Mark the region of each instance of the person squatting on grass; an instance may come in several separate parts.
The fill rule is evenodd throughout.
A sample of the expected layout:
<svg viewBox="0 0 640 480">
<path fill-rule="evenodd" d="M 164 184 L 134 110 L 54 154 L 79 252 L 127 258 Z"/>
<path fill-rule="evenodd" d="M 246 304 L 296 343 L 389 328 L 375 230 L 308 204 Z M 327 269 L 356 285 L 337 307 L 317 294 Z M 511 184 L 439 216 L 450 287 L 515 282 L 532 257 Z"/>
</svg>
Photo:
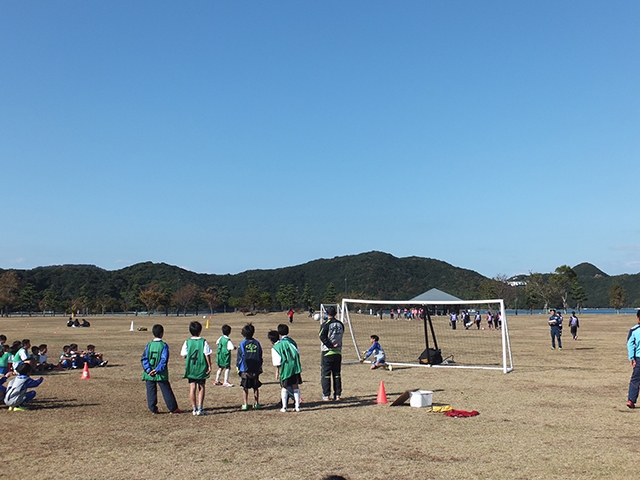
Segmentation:
<svg viewBox="0 0 640 480">
<path fill-rule="evenodd" d="M 562 334 L 562 317 L 557 315 L 555 309 L 551 309 L 551 315 L 548 321 L 550 328 L 551 341 L 552 347 L 551 345 L 552 350 L 556 350 L 556 337 L 557 339 L 558 349 L 562 349 L 561 332 Z M 496 323 L 496 328 L 498 327 Z"/>
<path fill-rule="evenodd" d="M 296 412 L 300 412 L 300 391 L 299 386 L 302 382 L 301 373 L 302 372 L 299 353 L 296 343 L 288 335 L 288 327 L 285 325 L 278 325 L 278 331 L 273 331 L 268 332 L 268 337 L 272 344 L 272 363 L 277 369 L 281 387 L 281 397 L 282 405 L 281 412 L 286 412 L 289 395 L 291 391 L 295 402 L 294 408 Z M 287 332 L 283 334 L 280 332 Z"/>
<path fill-rule="evenodd" d="M 259 389 L 261 385 L 259 377 L 262 372 L 263 357 L 261 345 L 258 340 L 254 339 L 255 328 L 250 322 L 242 328 L 241 333 L 244 338 L 241 342 L 238 348 L 236 365 L 238 373 L 241 378 L 241 386 L 243 390 L 243 403 L 241 410 L 248 410 L 248 390 L 253 388 L 254 400 L 253 408 L 258 409 L 262 408 L 259 402 Z"/>
<path fill-rule="evenodd" d="M 628 358 L 633 369 L 629 385 L 627 406 L 630 408 L 635 408 L 640 389 L 640 309 L 637 312 L 637 324 L 629 330 L 627 341 Z"/>
<path fill-rule="evenodd" d="M 363 352 L 363 360 L 362 358 L 361 363 L 365 361 L 369 356 L 373 355 L 374 360 L 372 362 L 370 369 L 376 369 L 380 367 L 388 368 L 389 371 L 392 371 L 392 366 L 386 363 L 386 358 L 385 353 L 382 347 L 379 342 L 379 337 L 376 335 L 371 335 L 370 338 L 371 343 L 371 347 L 367 351 Z"/>
<path fill-rule="evenodd" d="M 5 396 L 7 389 L 4 385 L 5 381 L 14 374 L 12 371 L 8 371 L 1 375 L 0 376 L 0 401 L 4 401 Z"/>
<path fill-rule="evenodd" d="M 169 381 L 168 365 L 169 357 L 169 346 L 162 340 L 164 333 L 163 325 L 157 324 L 152 327 L 153 340 L 147 344 L 141 358 L 141 362 L 143 370 L 142 380 L 145 380 L 147 401 L 149 410 L 154 414 L 158 413 L 157 402 L 157 387 L 159 386 L 165 403 L 170 413 L 183 413 L 178 407 L 177 402 Z"/>
<path fill-rule="evenodd" d="M 44 379 L 41 376 L 37 381 L 29 377 L 33 369 L 29 363 L 21 363 L 16 370 L 17 376 L 9 382 L 4 398 L 4 402 L 8 406 L 10 411 L 21 411 L 25 410 L 25 405 L 31 401 L 36 395 L 36 391 L 26 391 L 30 388 L 34 388 L 40 385 Z"/>
<path fill-rule="evenodd" d="M 189 394 L 194 416 L 207 415 L 203 408 L 203 404 L 205 396 L 205 389 L 206 379 L 209 378 L 211 371 L 211 355 L 212 351 L 209 345 L 205 339 L 200 337 L 202 326 L 199 321 L 192 321 L 189 326 L 189 330 L 192 336 L 184 342 L 181 351 L 181 356 L 186 357 L 185 372 L 183 378 L 187 378 L 189 382 L 190 393 Z"/>
<path fill-rule="evenodd" d="M 216 361 L 219 368 L 218 368 L 214 385 L 221 385 L 227 387 L 233 387 L 233 384 L 229 383 L 229 376 L 231 361 L 231 353 L 235 348 L 229 337 L 231 330 L 231 326 L 224 324 L 221 329 L 222 331 L 222 336 L 217 341 Z M 220 382 L 220 377 L 224 371 L 224 383 Z"/>
<path fill-rule="evenodd" d="M 337 312 L 335 306 L 329 306 L 326 310 L 328 318 L 321 325 L 319 333 L 321 344 L 321 383 L 323 391 L 323 401 L 329 401 L 332 399 L 331 394 L 331 383 L 333 378 L 334 399 L 339 401 L 342 393 L 341 374 L 341 350 L 344 331 L 344 326 L 340 321 L 335 318 Z"/>
</svg>

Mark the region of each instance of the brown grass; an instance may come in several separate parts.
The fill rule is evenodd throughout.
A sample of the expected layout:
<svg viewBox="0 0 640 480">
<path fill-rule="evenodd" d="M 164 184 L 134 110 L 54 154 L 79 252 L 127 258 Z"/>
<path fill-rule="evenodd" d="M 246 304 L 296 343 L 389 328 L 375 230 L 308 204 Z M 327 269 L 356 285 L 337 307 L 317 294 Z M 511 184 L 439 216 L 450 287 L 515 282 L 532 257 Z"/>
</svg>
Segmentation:
<svg viewBox="0 0 640 480">
<path fill-rule="evenodd" d="M 516 371 L 507 375 L 496 371 L 414 368 L 397 368 L 394 372 L 370 371 L 365 364 L 343 365 L 344 401 L 325 405 L 320 400 L 318 323 L 299 315 L 291 331 L 300 346 L 303 364 L 303 412 L 282 414 L 275 408 L 241 413 L 241 389 L 208 386 L 205 404 L 209 417 L 148 413 L 139 359 L 151 332 L 128 332 L 132 319 L 137 327 L 163 323 L 171 350 L 171 381 L 181 408 L 189 409 L 187 382 L 181 378 L 184 361 L 178 355 L 192 317 L 91 317 L 91 329 L 65 328 L 65 318 L 13 318 L 1 320 L 0 332 L 11 340 L 30 338 L 34 344 L 49 343 L 50 359 L 58 355 L 63 343 L 96 344 L 109 360 L 108 368 L 91 369 L 91 381 L 79 381 L 80 371 L 47 373 L 30 412 L 10 412 L 0 409 L 3 432 L 3 477 L 42 478 L 191 478 L 318 479 L 333 472 L 354 479 L 543 478 L 631 478 L 637 471 L 638 412 L 625 408 L 630 368 L 626 359 L 626 334 L 636 318 L 622 315 L 581 317 L 580 341 L 574 342 L 565 331 L 563 351 L 552 351 L 545 317 L 521 315 L 508 318 Z M 266 353 L 261 402 L 271 408 L 280 399 L 265 332 L 286 320 L 286 313 L 244 317 L 238 314 L 216 315 L 203 335 L 214 345 L 223 322 L 233 327 L 231 338 L 237 345 L 244 321 L 252 320 Z M 456 419 L 407 406 L 395 408 L 374 403 L 381 379 L 391 400 L 407 389 L 432 389 L 435 404 L 450 404 L 456 409 L 479 410 L 479 417 Z M 167 411 L 160 398 L 160 410 Z"/>
</svg>

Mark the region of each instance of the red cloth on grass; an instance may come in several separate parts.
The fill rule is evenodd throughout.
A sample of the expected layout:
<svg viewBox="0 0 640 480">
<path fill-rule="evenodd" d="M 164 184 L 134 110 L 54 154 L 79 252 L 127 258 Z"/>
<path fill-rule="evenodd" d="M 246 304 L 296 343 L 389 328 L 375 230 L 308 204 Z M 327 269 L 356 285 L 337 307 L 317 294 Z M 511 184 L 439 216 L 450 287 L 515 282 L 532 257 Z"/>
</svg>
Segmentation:
<svg viewBox="0 0 640 480">
<path fill-rule="evenodd" d="M 462 417 L 471 417 L 479 415 L 479 411 L 473 411 L 455 410 L 456 409 L 444 412 L 445 415 L 449 417 L 461 418 Z"/>
</svg>

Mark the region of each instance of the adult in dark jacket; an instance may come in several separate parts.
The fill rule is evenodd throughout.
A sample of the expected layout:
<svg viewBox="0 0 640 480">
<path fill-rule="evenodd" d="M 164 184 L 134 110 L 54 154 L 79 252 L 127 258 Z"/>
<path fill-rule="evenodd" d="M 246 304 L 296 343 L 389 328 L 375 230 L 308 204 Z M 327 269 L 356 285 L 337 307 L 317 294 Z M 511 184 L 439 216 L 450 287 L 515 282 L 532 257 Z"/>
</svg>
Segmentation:
<svg viewBox="0 0 640 480">
<path fill-rule="evenodd" d="M 323 401 L 328 401 L 332 400 L 331 391 L 331 384 L 333 379 L 333 387 L 334 395 L 333 399 L 340 400 L 342 392 L 341 375 L 341 356 L 342 341 L 344 333 L 344 326 L 340 321 L 335 318 L 336 310 L 335 306 L 329 306 L 326 311 L 328 318 L 321 325 L 319 333 L 321 344 L 321 383 L 323 391 Z"/>
</svg>

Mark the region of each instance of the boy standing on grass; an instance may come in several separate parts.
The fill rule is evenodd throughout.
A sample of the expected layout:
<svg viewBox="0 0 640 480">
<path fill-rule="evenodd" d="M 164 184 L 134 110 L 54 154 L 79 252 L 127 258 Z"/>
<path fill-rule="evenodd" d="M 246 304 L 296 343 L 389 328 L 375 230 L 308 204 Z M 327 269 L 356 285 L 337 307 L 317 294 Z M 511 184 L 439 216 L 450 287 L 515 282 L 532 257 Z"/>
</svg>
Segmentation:
<svg viewBox="0 0 640 480">
<path fill-rule="evenodd" d="M 301 366 L 299 354 L 294 342 L 288 337 L 279 338 L 279 332 L 273 331 L 268 332 L 268 337 L 272 344 L 272 360 L 273 364 L 278 370 L 281 388 L 281 395 L 282 405 L 281 412 L 286 412 L 289 393 L 292 390 L 294 399 L 296 412 L 300 412 L 300 390 L 298 385 L 302 383 L 301 374 Z"/>
<path fill-rule="evenodd" d="M 169 354 L 169 346 L 162 340 L 164 333 L 163 325 L 157 324 L 152 327 L 153 340 L 147 344 L 141 358 L 142 367 L 144 371 L 142 377 L 146 384 L 146 390 L 148 406 L 149 410 L 153 413 L 158 413 L 157 402 L 157 387 L 159 386 L 165 403 L 170 413 L 183 413 L 178 407 L 176 399 L 169 382 L 168 368 Z"/>
<path fill-rule="evenodd" d="M 203 403 L 205 396 L 205 389 L 206 379 L 209 378 L 211 371 L 211 360 L 210 358 L 212 351 L 209 345 L 205 339 L 200 337 L 202 326 L 197 320 L 190 323 L 189 328 L 192 337 L 186 340 L 181 349 L 181 356 L 186 358 L 185 372 L 183 378 L 187 378 L 189 382 L 190 392 L 190 399 L 192 406 L 194 416 L 198 416 L 207 415 L 203 408 Z"/>
<path fill-rule="evenodd" d="M 287 324 L 279 324 L 277 328 L 278 335 L 280 340 L 290 341 L 296 349 L 298 349 L 297 344 L 289 335 L 289 328 Z M 290 385 L 287 389 L 289 393 L 289 397 L 294 400 L 294 394 L 293 389 Z M 280 372 L 277 368 L 277 375 L 276 380 L 280 380 Z M 288 405 L 282 405 L 286 407 Z M 302 381 L 299 382 L 302 383 Z"/>
<path fill-rule="evenodd" d="M 248 410 L 248 390 L 253 388 L 254 398 L 253 409 L 260 409 L 259 398 L 259 390 L 261 383 L 258 377 L 262 371 L 263 358 L 261 344 L 254 338 L 255 327 L 250 323 L 243 327 L 241 333 L 244 338 L 238 348 L 236 367 L 241 378 L 241 385 L 243 389 L 243 403 L 241 410 L 245 411 Z"/>
<path fill-rule="evenodd" d="M 231 353 L 235 348 L 229 337 L 231 330 L 230 326 L 226 324 L 222 326 L 222 336 L 216 341 L 217 345 L 216 360 L 219 368 L 218 368 L 214 385 L 221 385 L 227 387 L 233 387 L 233 384 L 229 383 L 229 376 L 231 361 Z M 224 383 L 220 383 L 220 377 L 223 371 L 224 373 Z"/>
</svg>

